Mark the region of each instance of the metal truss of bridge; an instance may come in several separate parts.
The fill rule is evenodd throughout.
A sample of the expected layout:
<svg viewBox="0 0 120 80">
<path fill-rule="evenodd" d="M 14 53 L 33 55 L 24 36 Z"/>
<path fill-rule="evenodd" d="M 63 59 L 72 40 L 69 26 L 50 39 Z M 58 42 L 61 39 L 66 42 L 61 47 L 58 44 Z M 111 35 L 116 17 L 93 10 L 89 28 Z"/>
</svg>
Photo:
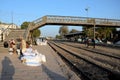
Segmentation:
<svg viewBox="0 0 120 80">
<path fill-rule="evenodd" d="M 120 20 L 116 19 L 110 19 L 100 18 L 96 18 L 82 17 L 68 16 L 60 16 L 50 15 L 46 15 L 48 16 L 43 16 L 43 17 L 36 20 L 31 23 L 28 28 L 26 32 L 26 38 L 28 36 L 29 32 L 41 27 L 45 25 L 66 25 L 70 26 L 68 25 L 73 26 L 84 26 L 82 27 L 86 26 L 90 26 L 103 27 L 120 27 Z"/>
</svg>

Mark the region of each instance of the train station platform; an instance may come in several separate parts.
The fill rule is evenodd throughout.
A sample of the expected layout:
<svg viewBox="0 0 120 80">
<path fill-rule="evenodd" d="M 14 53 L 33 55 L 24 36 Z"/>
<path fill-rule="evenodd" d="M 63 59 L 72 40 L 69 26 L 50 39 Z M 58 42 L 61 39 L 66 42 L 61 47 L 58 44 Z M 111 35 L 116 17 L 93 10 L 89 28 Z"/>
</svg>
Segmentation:
<svg viewBox="0 0 120 80">
<path fill-rule="evenodd" d="M 18 57 L 18 55 L 12 55 L 8 54 L 8 48 L 2 48 L 4 47 L 0 46 L 0 80 L 80 80 L 76 74 L 72 71 L 67 66 L 55 52 L 47 45 L 45 46 L 46 45 L 41 46 L 40 45 L 36 46 L 33 46 L 34 49 L 37 49 L 38 52 L 46 56 L 46 62 L 44 63 L 40 66 L 34 67 L 36 66 L 32 67 L 34 66 L 28 66 L 22 63 L 21 62 Z"/>
</svg>

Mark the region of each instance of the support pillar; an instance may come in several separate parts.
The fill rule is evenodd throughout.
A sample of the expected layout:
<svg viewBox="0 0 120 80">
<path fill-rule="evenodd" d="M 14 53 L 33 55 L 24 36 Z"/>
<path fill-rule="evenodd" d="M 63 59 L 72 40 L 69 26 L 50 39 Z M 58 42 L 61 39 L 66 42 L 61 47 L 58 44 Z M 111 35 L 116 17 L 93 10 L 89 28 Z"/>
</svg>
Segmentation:
<svg viewBox="0 0 120 80">
<path fill-rule="evenodd" d="M 94 38 L 93 39 L 93 48 L 95 48 L 95 28 L 96 24 L 94 19 L 94 23 L 93 34 Z"/>
<path fill-rule="evenodd" d="M 33 31 L 31 31 L 30 34 L 31 36 L 29 42 L 30 40 L 31 44 L 35 44 L 34 43 Z"/>
<path fill-rule="evenodd" d="M 94 40 L 95 38 L 95 27 L 96 25 L 94 21 L 94 29 L 93 27 L 94 31 L 93 29 Z"/>
</svg>

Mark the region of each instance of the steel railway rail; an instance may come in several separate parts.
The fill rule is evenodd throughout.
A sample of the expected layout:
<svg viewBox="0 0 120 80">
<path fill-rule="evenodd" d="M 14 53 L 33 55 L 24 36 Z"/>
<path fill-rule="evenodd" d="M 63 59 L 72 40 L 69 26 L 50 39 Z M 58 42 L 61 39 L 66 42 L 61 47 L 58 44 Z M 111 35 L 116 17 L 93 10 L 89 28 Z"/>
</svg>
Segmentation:
<svg viewBox="0 0 120 80">
<path fill-rule="evenodd" d="M 120 72 L 120 59 L 119 59 L 109 56 L 103 54 L 101 50 L 101 52 L 102 54 L 97 53 L 93 52 L 86 50 L 88 51 L 76 48 L 63 44 L 62 44 L 63 48 L 64 46 L 77 53 L 83 55 L 88 56 L 90 58 L 95 59 L 93 60 L 98 61 L 103 64 L 107 65 L 107 66 L 110 70 Z M 62 43 L 59 44 L 60 46 L 61 44 Z M 74 46 L 74 44 L 71 45 Z"/>
<path fill-rule="evenodd" d="M 92 49 L 79 46 L 71 44 L 70 42 L 70 44 L 63 42 L 62 41 L 63 44 L 74 47 L 76 48 L 85 50 L 91 52 L 103 55 L 108 56 L 112 58 L 120 59 L 120 55 L 114 54 L 110 52 L 100 50 L 94 49 L 92 47 Z"/>
<path fill-rule="evenodd" d="M 82 55 L 78 55 L 73 52 L 70 51 L 65 49 L 66 48 L 62 48 L 60 45 L 56 45 L 58 44 L 51 42 L 53 43 L 49 42 L 49 44 L 56 52 L 57 50 L 57 53 L 63 57 L 64 57 L 65 60 L 71 64 L 73 64 L 71 65 L 83 74 L 81 75 L 85 75 L 83 76 L 87 78 L 84 80 L 119 80 L 119 76 L 118 78 L 119 73 L 117 72 L 115 72 L 106 67 L 104 67 L 106 66 L 90 58 L 86 57 Z"/>
<path fill-rule="evenodd" d="M 111 70 L 115 70 L 116 68 L 120 73 L 120 59 L 113 57 L 115 56 L 111 56 L 103 55 L 105 54 L 101 51 L 102 52 L 96 52 L 83 49 L 76 48 L 74 44 L 70 45 L 72 44 L 68 45 L 65 44 L 65 43 L 61 45 L 65 46 L 73 51 L 78 53 L 89 57 L 93 59 L 102 63 L 103 63 L 107 64 L 111 66 Z M 60 44 L 61 44 L 61 43 L 60 42 Z"/>
</svg>

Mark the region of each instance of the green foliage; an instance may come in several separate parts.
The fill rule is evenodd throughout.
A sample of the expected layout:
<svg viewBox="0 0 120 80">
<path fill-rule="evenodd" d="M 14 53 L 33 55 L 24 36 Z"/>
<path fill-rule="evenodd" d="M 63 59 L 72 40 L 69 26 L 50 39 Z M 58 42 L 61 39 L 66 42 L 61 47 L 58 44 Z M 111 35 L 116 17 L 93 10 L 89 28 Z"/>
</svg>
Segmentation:
<svg viewBox="0 0 120 80">
<path fill-rule="evenodd" d="M 69 31 L 67 26 L 62 26 L 61 28 L 60 26 L 59 32 L 61 36 L 62 36 L 68 33 Z"/>
<path fill-rule="evenodd" d="M 93 27 L 84 26 L 83 29 L 85 35 L 91 38 L 93 38 L 93 33 L 94 35 L 93 31 Z"/>
<path fill-rule="evenodd" d="M 112 32 L 117 30 L 115 29 L 117 28 L 104 27 L 99 27 L 95 29 L 95 37 L 106 38 L 104 39 L 108 38 L 109 39 Z M 92 38 L 94 33 L 93 32 L 93 27 L 90 27 L 84 26 L 83 29 L 85 35 L 91 38 Z"/>
<path fill-rule="evenodd" d="M 61 39 L 63 38 L 59 35 L 56 35 L 56 39 Z"/>
<path fill-rule="evenodd" d="M 102 38 L 110 38 L 110 34 L 114 31 L 116 31 L 116 28 L 113 28 L 106 27 L 102 28 L 97 28 L 96 31 L 98 32 L 98 36 Z"/>
<path fill-rule="evenodd" d="M 35 29 L 37 30 L 34 30 L 32 36 L 35 38 L 40 36 L 41 32 L 39 29 Z M 29 22 L 23 22 L 21 26 L 21 29 L 27 29 L 29 24 L 31 23 Z"/>
<path fill-rule="evenodd" d="M 88 29 L 87 27 L 87 35 L 88 37 L 93 38 L 94 34 L 93 27 L 89 27 Z"/>
<path fill-rule="evenodd" d="M 27 29 L 28 26 L 30 22 L 23 22 L 21 26 L 21 29 Z"/>
<path fill-rule="evenodd" d="M 74 29 L 73 29 L 68 33 L 72 33 L 79 32 L 78 30 Z"/>
<path fill-rule="evenodd" d="M 40 36 L 41 32 L 39 29 L 37 29 L 33 31 L 33 37 L 35 38 Z"/>
</svg>

